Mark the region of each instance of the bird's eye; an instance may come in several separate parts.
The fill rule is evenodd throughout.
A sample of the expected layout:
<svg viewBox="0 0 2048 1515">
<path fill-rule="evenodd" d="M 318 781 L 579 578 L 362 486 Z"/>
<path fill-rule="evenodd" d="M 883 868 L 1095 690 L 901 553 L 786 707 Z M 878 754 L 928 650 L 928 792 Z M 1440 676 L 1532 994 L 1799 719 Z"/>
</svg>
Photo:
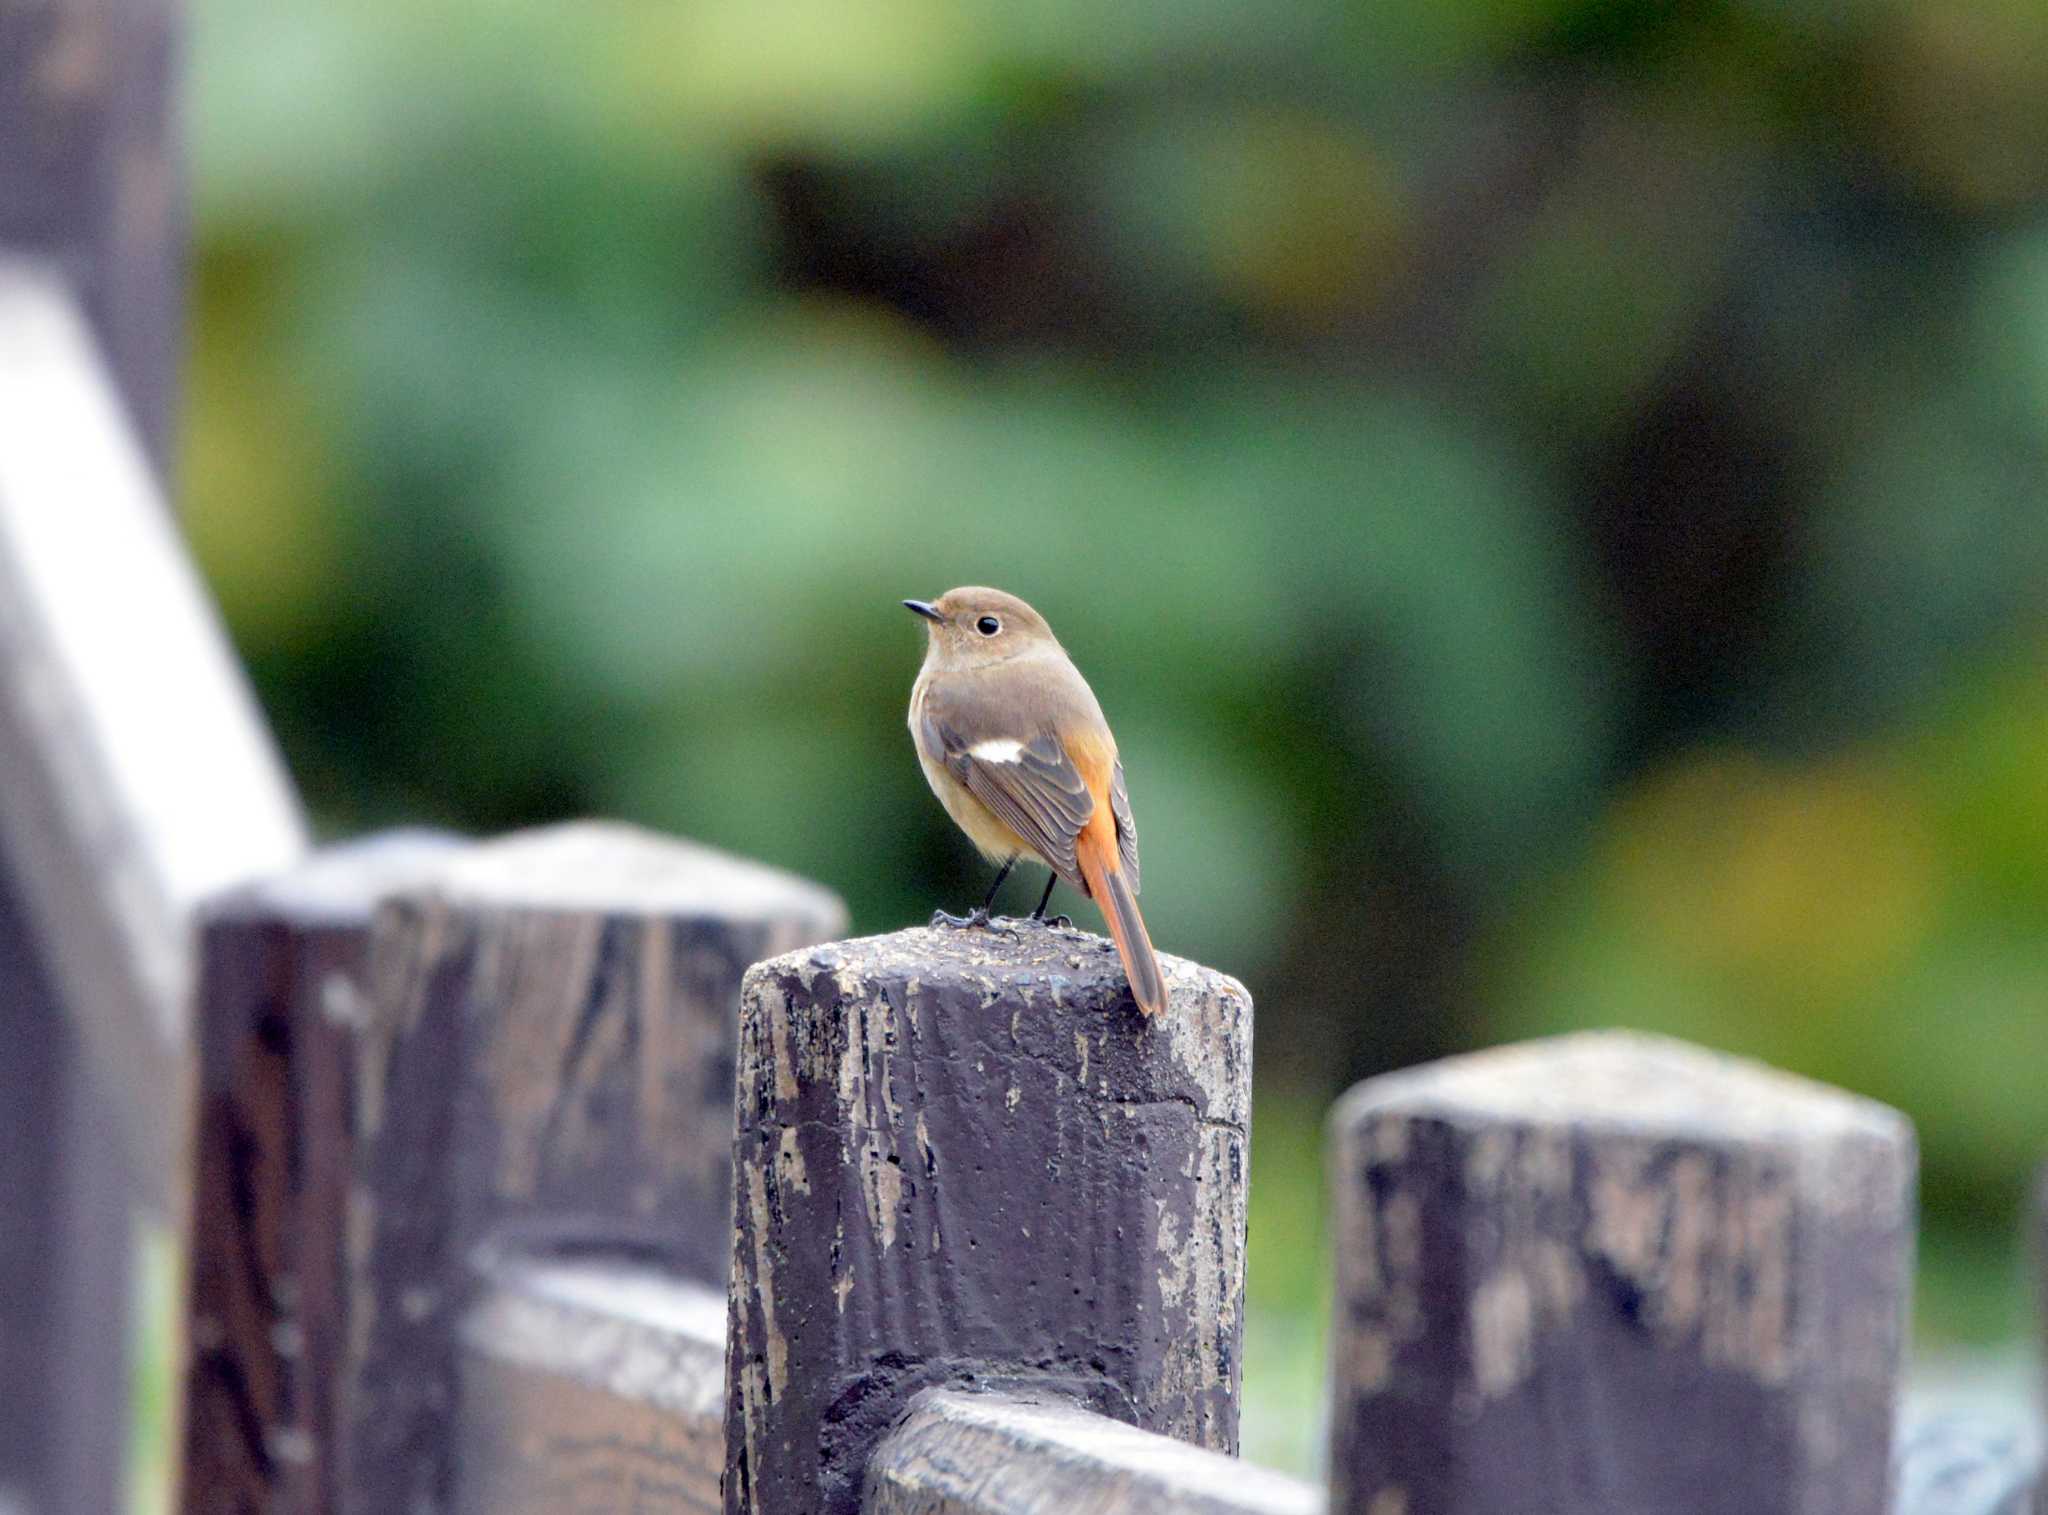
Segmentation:
<svg viewBox="0 0 2048 1515">
<path fill-rule="evenodd" d="M 982 616 L 976 623 L 976 628 L 981 635 L 988 636 L 994 636 L 1001 630 L 1001 622 L 995 616 Z"/>
</svg>

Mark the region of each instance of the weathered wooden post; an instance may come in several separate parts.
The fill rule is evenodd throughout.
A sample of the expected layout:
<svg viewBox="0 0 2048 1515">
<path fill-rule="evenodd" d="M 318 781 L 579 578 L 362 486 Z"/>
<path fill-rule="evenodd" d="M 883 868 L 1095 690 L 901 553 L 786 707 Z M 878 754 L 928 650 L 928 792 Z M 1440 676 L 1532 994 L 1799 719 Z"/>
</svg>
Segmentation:
<svg viewBox="0 0 2048 1515">
<path fill-rule="evenodd" d="M 797 952 L 755 966 L 744 986 L 734 1156 L 736 1229 L 727 1334 L 727 1515 L 852 1515 L 872 1449 L 921 1389 L 962 1384 L 1025 1386 L 1218 1452 L 1236 1450 L 1252 1002 L 1236 981 L 1182 960 L 1164 959 L 1172 1005 L 1156 1022 L 1139 1015 L 1109 943 L 1074 931 L 1020 926 L 1007 933 L 918 929 Z"/>
<path fill-rule="evenodd" d="M 427 887 L 400 893 L 379 910 L 372 933 L 369 995 L 356 1080 L 361 1156 L 350 1211 L 349 1345 L 339 1387 L 344 1512 L 445 1511 L 462 1498 L 454 1449 L 464 1443 L 462 1339 L 482 1301 L 505 1286 L 504 1257 L 606 1256 L 721 1288 L 730 1254 L 730 1139 L 736 1014 L 741 974 L 752 961 L 843 930 L 844 909 L 830 892 L 769 868 L 627 827 L 583 824 L 545 829 L 465 851 Z M 480 1410 L 515 1440 L 503 1395 Z"/>
<path fill-rule="evenodd" d="M 1472 1055 L 1363 1083 L 1333 1113 L 1338 1280 L 1333 1346 L 1332 1510 L 1344 1515 L 1496 1515 L 1561 1510 L 1597 1515 L 1683 1510 L 1692 1515 L 1881 1515 L 1887 1508 L 1892 1422 L 1910 1285 L 1914 1151 L 1909 1124 L 1891 1109 L 1800 1079 L 1657 1037 L 1615 1033 L 1567 1037 Z"/>
<path fill-rule="evenodd" d="M 313 1515 L 338 1508 L 335 1389 L 344 1356 L 348 1287 L 347 1224 L 358 1138 L 356 1081 L 367 1012 L 367 943 L 374 909 L 385 896 L 429 879 L 454 856 L 455 839 L 428 833 L 401 833 L 326 849 L 299 868 L 219 897 L 202 911 L 197 1002 L 200 1075 L 181 1504 L 187 1515 Z"/>
</svg>

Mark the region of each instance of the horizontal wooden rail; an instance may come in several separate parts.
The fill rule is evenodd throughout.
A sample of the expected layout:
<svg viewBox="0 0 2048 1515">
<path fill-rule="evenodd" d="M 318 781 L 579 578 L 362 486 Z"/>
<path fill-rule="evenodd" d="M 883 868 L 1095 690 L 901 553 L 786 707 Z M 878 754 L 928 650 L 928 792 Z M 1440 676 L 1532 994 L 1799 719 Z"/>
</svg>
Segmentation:
<svg viewBox="0 0 2048 1515">
<path fill-rule="evenodd" d="M 597 1254 L 556 1258 L 488 1255 L 479 1260 L 480 1286 L 460 1325 L 459 1515 L 553 1515 L 557 1512 L 667 1511 L 717 1515 L 723 1463 L 725 1295 L 701 1282 L 622 1257 Z"/>
<path fill-rule="evenodd" d="M 1159 1515 L 1320 1515 L 1325 1505 L 1322 1493 L 1306 1483 L 1104 1417 L 1064 1400 L 930 1389 L 915 1399 L 908 1414 L 878 1447 L 867 1469 L 861 1515 L 1099 1515 L 1127 1511 Z"/>
<path fill-rule="evenodd" d="M 1895 1461 L 1894 1508 L 1898 1515 L 2048 1515 L 2048 1482 L 2044 1482 L 2042 1434 L 2017 1412 L 2009 1418 L 1992 1422 L 1980 1414 L 1947 1413 L 1914 1419 L 1902 1434 Z"/>
</svg>

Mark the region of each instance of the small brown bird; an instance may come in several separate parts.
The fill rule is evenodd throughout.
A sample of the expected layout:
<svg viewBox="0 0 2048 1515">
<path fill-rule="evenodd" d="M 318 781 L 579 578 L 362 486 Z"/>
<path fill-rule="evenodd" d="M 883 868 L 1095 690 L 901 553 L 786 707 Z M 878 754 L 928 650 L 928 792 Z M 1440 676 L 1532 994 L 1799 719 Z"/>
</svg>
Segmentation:
<svg viewBox="0 0 2048 1515">
<path fill-rule="evenodd" d="M 1095 900 L 1105 916 L 1140 1010 L 1156 1016 L 1167 1002 L 1161 971 L 1137 905 L 1139 862 L 1136 833 L 1117 747 L 1094 694 L 1042 617 L 1017 597 L 986 587 L 962 587 L 931 601 L 905 600 L 903 605 L 929 622 L 926 657 L 912 692 L 909 723 L 924 774 L 949 815 L 999 870 L 984 905 L 967 917 L 935 913 L 934 924 L 987 925 L 997 890 L 1019 858 L 1038 860 L 1054 873 L 1031 919 L 1041 922 L 1055 883 L 1061 879 Z"/>
</svg>

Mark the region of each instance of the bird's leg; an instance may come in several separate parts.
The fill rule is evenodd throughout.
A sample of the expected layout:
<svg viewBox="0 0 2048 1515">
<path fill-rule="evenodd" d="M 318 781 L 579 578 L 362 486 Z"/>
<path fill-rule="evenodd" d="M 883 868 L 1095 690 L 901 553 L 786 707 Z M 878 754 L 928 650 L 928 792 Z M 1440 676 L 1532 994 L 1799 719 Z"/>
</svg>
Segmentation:
<svg viewBox="0 0 2048 1515">
<path fill-rule="evenodd" d="M 931 922 L 933 927 L 944 926 L 955 928 L 981 927 L 1001 931 L 1010 929 L 996 925 L 990 912 L 998 892 L 1015 864 L 1016 859 L 1013 855 L 1000 868 L 983 903 L 968 915 L 954 915 L 942 910 L 934 912 Z"/>
<path fill-rule="evenodd" d="M 989 918 L 991 911 L 1001 887 L 1015 866 L 1016 856 L 1012 855 L 1004 863 L 999 870 L 978 912 L 985 919 Z"/>
<path fill-rule="evenodd" d="M 1036 907 L 1032 913 L 1031 919 L 1041 922 L 1045 920 L 1045 912 L 1057 881 L 1057 873 L 1049 875 L 1045 889 Z"/>
<path fill-rule="evenodd" d="M 1038 924 L 1059 927 L 1071 927 L 1072 923 L 1070 919 L 1063 915 L 1047 918 L 1045 912 L 1059 877 L 1055 873 L 1050 876 L 1044 892 L 1030 919 Z"/>
</svg>

